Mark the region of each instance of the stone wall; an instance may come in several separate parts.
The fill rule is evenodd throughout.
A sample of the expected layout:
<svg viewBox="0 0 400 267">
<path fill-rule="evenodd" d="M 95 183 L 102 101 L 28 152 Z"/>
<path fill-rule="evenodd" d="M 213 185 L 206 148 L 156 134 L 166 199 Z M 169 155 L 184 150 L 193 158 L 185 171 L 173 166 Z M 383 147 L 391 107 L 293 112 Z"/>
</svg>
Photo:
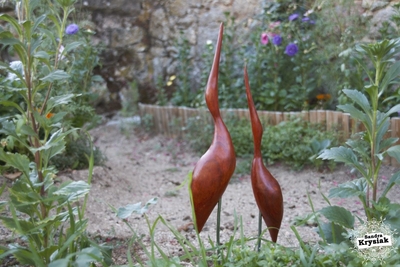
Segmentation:
<svg viewBox="0 0 400 267">
<path fill-rule="evenodd" d="M 224 12 L 229 12 L 234 15 L 237 21 L 242 21 L 261 13 L 264 0 L 244 1 L 240 0 L 117 0 L 84 0 L 81 8 L 89 14 L 88 19 L 93 23 L 96 33 L 93 42 L 106 46 L 103 55 L 103 67 L 100 72 L 106 82 L 113 99 L 118 99 L 117 93 L 127 88 L 132 80 L 137 80 L 140 93 L 140 101 L 147 103 L 154 101 L 155 89 L 155 83 L 158 77 L 167 77 L 174 74 L 177 63 L 175 58 L 177 54 L 176 40 L 180 37 L 182 31 L 192 46 L 190 53 L 192 58 L 200 58 L 207 40 L 216 40 L 220 22 L 225 21 Z"/>
<path fill-rule="evenodd" d="M 101 44 L 104 48 L 102 55 L 102 68 L 96 71 L 105 79 L 110 97 L 102 104 L 107 109 L 118 109 L 120 105 L 120 92 L 128 89 L 131 82 L 136 80 L 140 94 L 140 101 L 144 103 L 154 102 L 155 86 L 158 77 L 168 77 L 174 74 L 178 63 L 176 59 L 178 49 L 175 42 L 183 32 L 192 47 L 190 54 L 193 59 L 199 59 L 204 50 L 207 40 L 211 40 L 215 43 L 220 22 L 225 21 L 224 12 L 230 12 L 239 23 L 250 24 L 253 17 L 262 13 L 265 3 L 273 0 L 114 0 L 78 0 L 77 10 L 83 13 L 91 26 L 96 33 L 93 39 L 94 44 Z M 377 30 L 383 21 L 387 19 L 393 12 L 391 6 L 400 0 L 355 0 L 360 9 L 361 13 L 371 21 L 372 28 L 371 37 L 377 37 Z M 3 12 L 10 9 L 9 4 L 3 7 Z M 171 87 L 171 91 L 175 88 Z"/>
<path fill-rule="evenodd" d="M 175 42 L 182 31 L 192 46 L 190 54 L 192 58 L 199 59 L 204 50 L 207 39 L 215 42 L 220 22 L 224 20 L 224 12 L 230 12 L 235 18 L 237 22 L 242 22 L 262 13 L 264 4 L 269 0 L 253 0 L 249 1 L 239 0 L 84 0 L 81 7 L 90 14 L 89 19 L 94 23 L 96 34 L 94 39 L 95 43 L 102 43 L 106 48 L 103 54 L 103 66 L 101 73 L 107 83 L 108 90 L 114 95 L 113 99 L 118 100 L 119 92 L 127 88 L 130 82 L 134 80 L 138 82 L 141 102 L 148 103 L 153 102 L 156 90 L 155 84 L 158 77 L 167 77 L 174 74 L 177 63 L 176 59 L 177 49 Z M 372 38 L 376 37 L 380 24 L 389 17 L 392 12 L 391 6 L 400 0 L 358 0 L 356 2 L 364 16 L 371 20 L 373 32 L 371 32 Z"/>
</svg>

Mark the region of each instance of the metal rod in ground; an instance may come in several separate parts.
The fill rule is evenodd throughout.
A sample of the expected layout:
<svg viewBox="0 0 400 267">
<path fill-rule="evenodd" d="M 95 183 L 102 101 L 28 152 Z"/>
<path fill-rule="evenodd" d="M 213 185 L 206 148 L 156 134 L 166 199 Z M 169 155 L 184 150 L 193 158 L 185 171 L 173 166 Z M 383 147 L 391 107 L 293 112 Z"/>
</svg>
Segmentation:
<svg viewBox="0 0 400 267">
<path fill-rule="evenodd" d="M 216 239 L 217 251 L 218 257 L 222 256 L 220 254 L 221 252 L 219 246 L 220 248 L 220 224 L 221 210 L 222 198 L 220 198 L 218 202 L 217 213 L 217 218 Z"/>
<path fill-rule="evenodd" d="M 261 241 L 262 225 L 262 215 L 260 211 L 259 212 L 258 228 L 258 236 L 257 247 L 257 251 L 260 251 Z"/>
</svg>

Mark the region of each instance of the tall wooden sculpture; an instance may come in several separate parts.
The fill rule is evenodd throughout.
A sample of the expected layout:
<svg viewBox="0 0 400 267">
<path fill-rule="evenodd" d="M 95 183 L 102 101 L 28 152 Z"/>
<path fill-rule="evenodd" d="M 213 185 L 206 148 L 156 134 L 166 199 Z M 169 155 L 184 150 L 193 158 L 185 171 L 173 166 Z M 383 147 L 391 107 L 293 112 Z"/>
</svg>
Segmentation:
<svg viewBox="0 0 400 267">
<path fill-rule="evenodd" d="M 220 210 L 220 200 L 227 186 L 236 166 L 236 158 L 230 135 L 221 117 L 218 102 L 218 75 L 220 55 L 223 35 L 223 24 L 221 24 L 215 53 L 212 68 L 209 77 L 205 94 L 205 98 L 207 106 L 213 118 L 215 128 L 214 133 L 214 137 L 211 145 L 207 152 L 203 155 L 197 163 L 193 171 L 191 187 L 193 199 L 193 204 L 196 217 L 197 229 L 200 232 L 217 203 L 219 203 L 219 212 Z M 218 214 L 217 229 L 218 233 L 219 216 Z M 219 237 L 217 233 L 217 243 Z"/>
<path fill-rule="evenodd" d="M 251 177 L 253 192 L 262 217 L 268 228 L 272 241 L 276 242 L 283 215 L 283 199 L 280 185 L 263 164 L 261 152 L 261 143 L 263 131 L 257 112 L 255 108 L 250 89 L 247 70 L 245 66 L 244 73 L 244 78 L 252 128 L 254 143 L 254 156 L 252 164 Z M 259 235 L 261 232 L 261 222 L 259 228 Z"/>
</svg>

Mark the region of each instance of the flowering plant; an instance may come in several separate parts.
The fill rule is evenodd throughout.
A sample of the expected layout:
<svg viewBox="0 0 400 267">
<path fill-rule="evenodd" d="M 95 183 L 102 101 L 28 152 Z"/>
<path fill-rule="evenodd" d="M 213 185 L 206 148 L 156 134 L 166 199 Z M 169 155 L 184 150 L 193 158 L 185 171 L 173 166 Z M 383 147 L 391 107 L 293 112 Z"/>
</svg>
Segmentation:
<svg viewBox="0 0 400 267">
<path fill-rule="evenodd" d="M 5 27 L 0 29 L 0 43 L 9 46 L 14 53 L 14 62 L 0 62 L 1 77 L 0 90 L 7 98 L 1 98 L 0 105 L 8 111 L 0 117 L 0 133 L 2 137 L 0 149 L 0 170 L 5 177 L 12 177 L 13 181 L 8 200 L 0 202 L 0 211 L 6 208 L 8 212 L 0 213 L 0 221 L 8 228 L 24 240 L 23 244 L 11 244 L 7 247 L 0 247 L 0 260 L 10 255 L 16 258 L 21 265 L 38 266 L 89 266 L 93 261 L 103 262 L 102 250 L 98 245 L 92 246 L 85 234 L 87 221 L 84 217 L 86 200 L 90 185 L 93 157 L 91 155 L 88 181 L 77 181 L 56 184 L 57 171 L 50 161 L 65 150 L 65 139 L 72 133 L 76 132 L 76 128 L 68 127 L 64 124 L 68 106 L 81 95 L 63 91 L 63 88 L 69 88 L 71 70 L 67 66 L 75 64 L 67 61 L 71 59 L 69 53 L 86 43 L 79 41 L 66 40 L 65 34 L 77 34 L 79 29 L 71 26 L 65 31 L 69 15 L 74 11 L 75 0 L 60 0 L 52 1 L 52 5 L 44 7 L 45 1 L 14 0 L 17 18 L 4 14 L 0 14 L 0 20 L 5 21 Z M 5 183 L 0 189 L 0 195 L 6 187 Z M 83 199 L 83 205 L 74 204 Z"/>
<path fill-rule="evenodd" d="M 277 3 L 270 3 L 266 9 L 262 24 L 259 30 L 254 32 L 251 42 L 244 53 L 248 62 L 251 87 L 256 89 L 253 96 L 256 105 L 261 109 L 286 111 L 291 110 L 301 110 L 312 92 L 316 91 L 316 85 L 315 80 L 312 74 L 314 69 L 314 51 L 317 47 L 314 37 L 314 26 L 316 22 L 315 15 L 298 6 L 289 5 L 285 7 Z"/>
</svg>

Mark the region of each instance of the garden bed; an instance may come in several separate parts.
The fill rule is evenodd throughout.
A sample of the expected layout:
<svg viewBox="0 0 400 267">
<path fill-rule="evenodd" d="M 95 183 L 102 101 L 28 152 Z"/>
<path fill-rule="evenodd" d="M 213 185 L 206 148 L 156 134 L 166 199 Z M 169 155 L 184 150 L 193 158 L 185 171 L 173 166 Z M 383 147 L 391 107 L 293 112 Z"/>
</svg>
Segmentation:
<svg viewBox="0 0 400 267">
<path fill-rule="evenodd" d="M 212 118 L 209 114 L 208 110 L 204 108 L 195 108 L 168 106 L 163 106 L 143 104 L 139 103 L 139 110 L 142 122 L 155 134 L 162 134 L 168 137 L 182 137 L 185 133 L 185 128 L 189 119 L 192 118 L 207 121 L 212 125 Z M 332 130 L 340 132 L 344 141 L 353 134 L 363 130 L 361 124 L 355 120 L 347 113 L 329 110 L 309 110 L 311 111 L 291 112 L 265 111 L 257 111 L 261 121 L 269 125 L 276 125 L 284 121 L 299 117 L 308 122 L 321 124 L 323 129 L 328 130 Z M 221 114 L 224 119 L 230 116 L 241 119 L 246 119 L 250 122 L 248 109 L 221 109 Z M 400 117 L 394 117 L 390 119 L 390 127 L 387 136 L 394 137 L 400 137 Z M 395 166 L 400 166 L 393 157 L 385 164 Z"/>
<path fill-rule="evenodd" d="M 130 238 L 132 233 L 122 220 L 116 217 L 109 205 L 117 207 L 139 202 L 144 203 L 154 197 L 159 197 L 158 201 L 147 214 L 152 223 L 160 214 L 191 241 L 195 242 L 195 232 L 191 224 L 191 212 L 187 184 L 182 186 L 200 155 L 194 155 L 186 145 L 175 140 L 161 136 L 139 135 L 128 125 L 119 120 L 111 124 L 102 126 L 91 131 L 96 144 L 105 154 L 108 160 L 105 166 L 95 168 L 87 209 L 87 215 L 89 219 L 89 232 L 111 242 Z M 310 169 L 295 172 L 287 166 L 276 164 L 268 168 L 281 185 L 284 199 L 284 217 L 278 240 L 279 244 L 291 247 L 298 247 L 298 241 L 289 226 L 297 216 L 303 216 L 311 211 L 307 198 L 308 192 L 317 210 L 328 205 L 323 199 L 318 188 L 318 183 L 321 182 L 321 192 L 327 194 L 328 190 L 336 185 L 355 178 L 347 167 L 339 167 L 333 172 L 320 172 Z M 256 236 L 258 213 L 251 187 L 249 174 L 240 177 L 234 176 L 223 197 L 222 208 L 222 241 L 226 242 L 233 232 L 234 214 L 242 217 L 245 236 Z M 156 240 L 164 247 L 166 252 L 175 255 L 180 253 L 180 247 L 173 235 L 166 227 L 159 227 L 156 232 Z M 333 199 L 331 204 L 343 206 L 363 217 L 363 209 L 361 204 L 356 198 L 344 199 Z M 148 229 L 145 218 L 137 215 L 128 219 L 138 234 L 143 234 L 148 237 Z M 214 210 L 201 235 L 207 245 L 207 237 L 215 238 L 216 215 Z M 299 232 L 304 241 L 311 242 L 319 240 L 311 221 L 309 227 L 298 227 Z M 396 169 L 392 167 L 383 167 L 380 175 L 383 187 Z M 63 175 L 64 179 L 85 179 L 87 171 L 72 171 Z M 400 188 L 395 186 L 389 195 L 393 202 L 400 202 Z M 116 250 L 123 254 L 113 257 L 120 263 L 127 262 L 123 250 Z M 270 239 L 267 233 L 264 238 Z"/>
</svg>

